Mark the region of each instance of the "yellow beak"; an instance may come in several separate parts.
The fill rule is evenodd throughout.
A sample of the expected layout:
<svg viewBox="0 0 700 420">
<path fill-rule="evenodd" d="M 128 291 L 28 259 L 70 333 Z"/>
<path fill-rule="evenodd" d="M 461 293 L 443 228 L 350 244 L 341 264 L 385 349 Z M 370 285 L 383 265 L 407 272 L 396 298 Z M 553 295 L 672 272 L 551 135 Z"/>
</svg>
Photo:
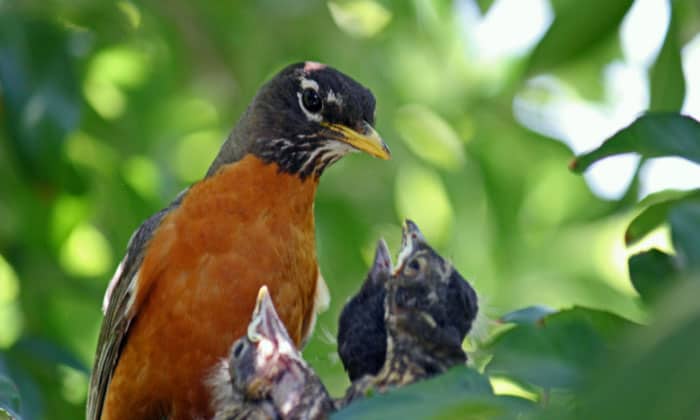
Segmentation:
<svg viewBox="0 0 700 420">
<path fill-rule="evenodd" d="M 347 144 L 358 150 L 362 151 L 376 157 L 386 160 L 390 159 L 391 155 L 387 145 L 383 141 L 379 135 L 372 126 L 365 122 L 363 128 L 364 133 L 360 133 L 342 124 L 334 124 L 322 122 L 323 126 L 330 130 L 331 134 L 330 138 Z"/>
</svg>

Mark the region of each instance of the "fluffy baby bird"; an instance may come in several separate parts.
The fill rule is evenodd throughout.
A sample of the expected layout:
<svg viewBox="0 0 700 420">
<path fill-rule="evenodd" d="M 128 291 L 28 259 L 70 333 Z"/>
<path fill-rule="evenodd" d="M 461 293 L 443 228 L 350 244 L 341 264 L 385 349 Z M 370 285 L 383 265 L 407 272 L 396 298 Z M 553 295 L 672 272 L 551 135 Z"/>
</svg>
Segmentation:
<svg viewBox="0 0 700 420">
<path fill-rule="evenodd" d="M 347 302 L 343 309 L 339 320 L 338 339 L 338 353 L 351 381 L 356 380 L 367 374 L 374 375 L 378 373 L 385 361 L 387 336 L 384 319 L 384 305 L 386 284 L 391 275 L 392 262 L 386 242 L 382 238 L 378 243 L 376 248 L 374 262 L 360 291 Z"/>
<path fill-rule="evenodd" d="M 402 245 L 395 270 L 385 285 L 385 297 L 383 303 L 385 328 L 387 337 L 385 358 L 381 369 L 374 375 L 369 373 L 354 381 L 340 405 L 344 405 L 359 397 L 366 395 L 371 388 L 381 392 L 389 388 L 406 385 L 444 372 L 452 367 L 466 362 L 467 357 L 462 348 L 462 342 L 469 331 L 478 311 L 478 303 L 475 291 L 454 268 L 429 245 L 415 223 L 407 219 L 403 230 Z M 366 308 L 367 313 L 374 309 Z"/>
<path fill-rule="evenodd" d="M 229 359 L 222 361 L 213 374 L 209 382 L 213 397 L 214 420 L 263 419 L 293 419 L 306 420 L 325 419 L 334 409 L 334 404 L 319 378 L 303 359 L 275 310 L 266 285 L 259 290 L 255 308 L 246 335 L 236 341 L 231 348 Z"/>
</svg>

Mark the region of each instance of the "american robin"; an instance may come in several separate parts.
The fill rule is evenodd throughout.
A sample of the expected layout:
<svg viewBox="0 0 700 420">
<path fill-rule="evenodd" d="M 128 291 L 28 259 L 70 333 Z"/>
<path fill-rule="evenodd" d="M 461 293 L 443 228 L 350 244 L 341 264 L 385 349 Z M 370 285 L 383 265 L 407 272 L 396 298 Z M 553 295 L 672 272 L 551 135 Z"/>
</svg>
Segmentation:
<svg viewBox="0 0 700 420">
<path fill-rule="evenodd" d="M 374 389 L 382 392 L 389 388 L 406 385 L 444 372 L 452 367 L 466 362 L 467 357 L 462 348 L 462 342 L 469 331 L 478 311 L 478 303 L 475 291 L 450 264 L 429 246 L 415 223 L 407 220 L 403 228 L 402 245 L 395 270 L 390 279 L 385 283 L 384 316 L 387 334 L 386 355 L 382 367 L 376 375 L 366 375 L 354 381 L 340 405 L 344 405 Z"/>
<path fill-rule="evenodd" d="M 359 292 L 348 301 L 344 307 L 339 318 L 338 339 L 338 353 L 351 381 L 355 381 L 366 374 L 374 375 L 378 373 L 384 363 L 386 351 L 386 330 L 384 320 L 384 312 L 385 286 L 391 275 L 392 262 L 386 242 L 382 239 L 378 242 L 373 264 Z"/>
<path fill-rule="evenodd" d="M 211 416 L 209 391 L 203 382 L 220 358 L 225 357 L 232 342 L 244 333 L 259 289 L 265 281 L 294 344 L 300 346 L 313 328 L 315 313 L 328 303 L 328 293 L 317 266 L 313 204 L 319 178 L 326 168 L 351 151 L 361 151 L 386 160 L 391 155 L 374 128 L 375 99 L 370 91 L 339 71 L 319 63 L 307 62 L 287 66 L 260 89 L 220 150 L 204 179 L 184 191 L 167 207 L 144 222 L 130 240 L 126 254 L 108 288 L 103 305 L 104 315 L 87 403 L 87 419 L 195 418 Z"/>
<path fill-rule="evenodd" d="M 289 419 L 310 420 L 327 418 L 334 409 L 334 403 L 319 378 L 303 359 L 287 332 L 274 307 L 266 286 L 260 289 L 255 309 L 246 334 L 232 345 L 229 358 L 221 363 L 209 381 L 213 396 L 214 420 L 261 419 Z"/>
</svg>

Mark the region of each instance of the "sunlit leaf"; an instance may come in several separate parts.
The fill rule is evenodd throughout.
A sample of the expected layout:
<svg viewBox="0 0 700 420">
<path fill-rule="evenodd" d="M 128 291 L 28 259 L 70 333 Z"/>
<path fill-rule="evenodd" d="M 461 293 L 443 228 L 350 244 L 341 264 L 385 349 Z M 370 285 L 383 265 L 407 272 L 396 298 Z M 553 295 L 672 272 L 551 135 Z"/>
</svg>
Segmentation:
<svg viewBox="0 0 700 420">
<path fill-rule="evenodd" d="M 595 162 L 604 158 L 614 155 L 633 152 L 647 158 L 667 156 L 676 156 L 700 163 L 700 123 L 691 117 L 667 113 L 647 114 L 639 118 L 630 125 L 624 128 L 605 141 L 599 148 L 579 156 L 571 162 L 570 168 L 577 173 L 582 173 Z"/>
<path fill-rule="evenodd" d="M 12 346 L 20 337 L 24 329 L 24 318 L 21 309 L 20 302 L 16 301 L 10 301 L 12 302 L 0 303 L 0 323 L 3 327 L 0 331 L 0 349 L 6 349 Z"/>
<path fill-rule="evenodd" d="M 93 226 L 87 223 L 84 223 L 77 226 L 70 234 L 61 248 L 60 253 L 60 261 L 63 268 L 71 274 L 83 276 L 96 276 L 105 274 L 111 268 L 112 262 L 112 252 L 109 244 L 102 233 Z"/>
<path fill-rule="evenodd" d="M 426 107 L 419 105 L 408 105 L 401 108 L 396 112 L 394 124 L 397 131 L 413 153 L 433 164 L 446 169 L 456 169 L 463 164 L 464 158 L 463 144 L 458 135 L 447 121 Z"/>
<path fill-rule="evenodd" d="M 141 52 L 133 48 L 125 46 L 121 46 L 102 51 L 94 57 L 90 63 L 83 86 L 83 91 L 88 102 L 103 118 L 112 119 L 119 117 L 124 113 L 127 105 L 127 98 L 124 88 L 138 86 L 144 82 L 148 74 L 149 69 L 147 56 Z"/>
<path fill-rule="evenodd" d="M 0 255 L 0 327 L 0 349 L 10 347 L 19 337 L 23 328 L 23 317 L 18 299 L 20 291 L 20 284 L 16 273 L 12 266 Z"/>
<path fill-rule="evenodd" d="M 161 183 L 159 170 L 155 163 L 149 158 L 142 156 L 134 156 L 125 161 L 122 170 L 125 179 L 129 184 L 133 188 L 146 198 L 155 198 L 159 189 Z"/>
<path fill-rule="evenodd" d="M 665 290 L 675 284 L 677 269 L 676 264 L 672 256 L 656 249 L 652 249 L 647 251 L 639 253 L 630 257 L 628 263 L 629 275 L 633 285 L 643 300 L 649 303 L 654 302 L 661 294 Z"/>
<path fill-rule="evenodd" d="M 443 183 L 438 174 L 427 168 L 415 165 L 403 165 L 400 169 L 396 180 L 395 189 L 399 219 L 408 218 L 412 219 L 420 226 L 425 235 L 438 243 L 445 239 L 452 223 L 453 212 L 451 204 Z"/>
<path fill-rule="evenodd" d="M 677 12 L 672 12 L 671 19 L 666 35 L 664 43 L 654 64 L 650 70 L 649 78 L 650 80 L 650 111 L 680 111 L 683 105 L 685 94 L 685 82 L 682 63 L 681 50 L 681 46 L 678 33 L 679 29 Z M 674 3 L 670 3 L 672 8 Z"/>
<path fill-rule="evenodd" d="M 684 202 L 674 207 L 669 214 L 672 240 L 679 259 L 684 266 L 693 269 L 700 269 L 700 200 Z"/>
<path fill-rule="evenodd" d="M 0 305 L 8 303 L 16 299 L 19 294 L 19 281 L 16 272 L 8 262 L 0 255 Z"/>
<path fill-rule="evenodd" d="M 57 247 L 64 242 L 73 229 L 85 218 L 88 213 L 88 204 L 85 199 L 78 196 L 63 194 L 56 199 L 52 210 L 51 219 L 51 238 L 55 247 Z"/>
<path fill-rule="evenodd" d="M 626 13 L 632 4 L 634 0 L 619 0 L 615 1 L 599 0 L 588 1 L 585 6 L 575 1 L 561 1 L 555 2 L 555 18 L 550 27 L 531 55 L 528 67 L 529 72 L 534 73 L 544 71 L 570 60 L 580 55 L 615 33 Z"/>
<path fill-rule="evenodd" d="M 389 22 L 392 16 L 391 12 L 379 3 L 372 0 L 349 0 L 336 2 L 329 0 L 328 5 L 332 18 L 338 27 L 349 35 L 360 38 L 369 38 L 380 32 Z"/>
<path fill-rule="evenodd" d="M 8 408 L 3 407 L 3 406 L 0 402 L 0 420 L 21 420 L 21 419 L 18 414 L 14 413 L 13 411 Z"/>
<path fill-rule="evenodd" d="M 639 203 L 638 207 L 645 209 L 632 220 L 625 233 L 625 241 L 628 246 L 634 244 L 662 224 L 666 222 L 669 210 L 679 203 L 687 199 L 700 199 L 700 189 L 689 191 L 685 191 L 669 190 L 658 192 L 647 197 Z"/>
<path fill-rule="evenodd" d="M 76 404 L 84 404 L 87 395 L 88 383 L 88 376 L 85 371 L 77 370 L 71 367 L 61 365 L 58 370 L 61 377 L 62 387 L 61 391 L 65 399 Z"/>
<path fill-rule="evenodd" d="M 72 133 L 68 138 L 65 147 L 68 158 L 75 163 L 86 167 L 98 173 L 112 175 L 117 157 L 115 150 L 92 136 L 80 131 Z"/>
<path fill-rule="evenodd" d="M 163 104 L 162 108 L 157 110 L 158 112 L 156 119 L 157 123 L 170 133 L 174 135 L 180 135 L 211 128 L 217 127 L 219 120 L 219 110 L 211 103 L 197 97 L 186 96 L 173 98 Z M 172 118 L 173 115 L 178 115 L 177 119 Z"/>
<path fill-rule="evenodd" d="M 183 181 L 192 182 L 199 180 L 204 176 L 209 166 L 214 159 L 224 138 L 223 133 L 213 130 L 191 133 L 180 140 L 176 147 L 175 151 L 174 168 Z"/>
<path fill-rule="evenodd" d="M 141 23 L 141 14 L 139 10 L 132 2 L 128 1 L 118 1 L 117 6 L 121 12 L 125 15 L 133 29 L 135 29 L 139 27 Z"/>
<path fill-rule="evenodd" d="M 508 378 L 490 376 L 489 378 L 495 394 L 500 395 L 509 395 L 524 398 L 531 401 L 538 401 L 538 394 L 534 392 L 535 388 L 524 386 Z"/>
</svg>

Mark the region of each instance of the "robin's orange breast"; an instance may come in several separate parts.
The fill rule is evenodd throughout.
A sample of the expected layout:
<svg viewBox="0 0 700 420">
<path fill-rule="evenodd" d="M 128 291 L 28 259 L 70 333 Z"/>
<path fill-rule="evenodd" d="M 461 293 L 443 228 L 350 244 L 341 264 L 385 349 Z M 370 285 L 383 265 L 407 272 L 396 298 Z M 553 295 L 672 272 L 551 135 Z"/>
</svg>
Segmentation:
<svg viewBox="0 0 700 420">
<path fill-rule="evenodd" d="M 309 177 L 304 182 L 297 176 L 278 171 L 276 164 L 266 164 L 250 154 L 238 162 L 224 167 L 219 173 L 196 184 L 188 191 L 179 208 L 166 216 L 151 241 L 139 273 L 132 313 L 136 316 L 108 389 L 102 419 L 116 419 L 153 417 L 163 413 L 173 420 L 210 415 L 209 396 L 205 382 L 215 364 L 224 357 L 233 341 L 243 335 L 251 316 L 258 290 L 263 284 L 269 287 L 274 303 L 293 340 L 298 346 L 309 325 L 312 315 L 318 269 L 316 259 L 313 205 L 317 182 Z"/>
</svg>

